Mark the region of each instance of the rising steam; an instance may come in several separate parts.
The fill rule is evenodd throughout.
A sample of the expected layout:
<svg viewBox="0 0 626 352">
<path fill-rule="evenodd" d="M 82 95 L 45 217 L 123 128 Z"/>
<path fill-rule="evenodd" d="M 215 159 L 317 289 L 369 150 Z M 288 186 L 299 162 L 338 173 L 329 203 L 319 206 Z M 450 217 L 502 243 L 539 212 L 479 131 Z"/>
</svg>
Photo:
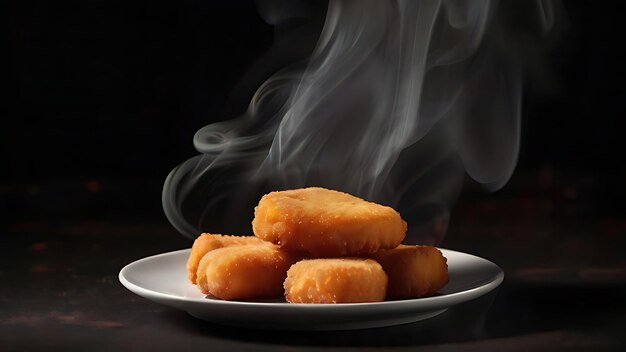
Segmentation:
<svg viewBox="0 0 626 352">
<path fill-rule="evenodd" d="M 408 242 L 438 243 L 445 232 L 450 209 L 460 190 L 465 172 L 488 190 L 498 190 L 509 180 L 516 165 L 520 143 L 520 112 L 523 66 L 511 45 L 502 22 L 493 19 L 497 4 L 490 1 L 380 1 L 331 1 L 323 29 L 313 54 L 304 65 L 291 67 L 273 75 L 257 90 L 246 113 L 240 118 L 205 126 L 194 135 L 194 146 L 201 154 L 184 162 L 170 173 L 163 189 L 163 206 L 169 221 L 183 234 L 193 238 L 202 231 L 248 233 L 255 203 L 266 191 L 315 185 L 341 190 L 395 207 L 409 223 Z M 554 25 L 555 9 L 550 1 L 537 2 L 543 31 Z"/>
</svg>

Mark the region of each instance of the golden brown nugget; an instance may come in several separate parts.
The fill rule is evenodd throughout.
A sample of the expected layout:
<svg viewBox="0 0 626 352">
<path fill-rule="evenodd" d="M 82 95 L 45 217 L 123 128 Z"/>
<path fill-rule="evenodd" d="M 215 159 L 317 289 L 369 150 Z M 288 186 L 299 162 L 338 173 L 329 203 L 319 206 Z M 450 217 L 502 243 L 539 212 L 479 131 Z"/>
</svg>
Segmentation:
<svg viewBox="0 0 626 352">
<path fill-rule="evenodd" d="M 196 276 L 198 265 L 203 256 L 210 251 L 218 248 L 227 247 L 235 245 L 243 245 L 267 243 L 254 236 L 235 236 L 203 233 L 194 241 L 186 266 L 190 282 L 196 284 Z"/>
<path fill-rule="evenodd" d="M 361 258 L 335 258 L 333 259 L 317 259 L 303 260 L 291 266 L 287 274 L 287 278 L 284 283 L 285 297 L 290 303 L 344 303 L 373 302 L 384 301 L 388 279 L 380 264 L 373 260 Z"/>
<path fill-rule="evenodd" d="M 389 279 L 387 290 L 387 299 L 398 299 L 415 298 L 432 295 L 448 283 L 448 273 L 447 260 L 437 248 L 431 246 L 411 245 L 401 245 L 394 249 L 377 252 L 371 257 L 381 264 Z"/>
<path fill-rule="evenodd" d="M 307 252 L 316 257 L 354 256 L 373 253 L 381 249 L 395 248 L 405 237 L 407 224 L 394 209 L 364 200 L 342 192 L 313 187 L 309 188 L 272 192 L 263 196 L 255 210 L 255 217 L 252 223 L 254 234 L 260 238 L 274 243 L 286 249 Z"/>
<path fill-rule="evenodd" d="M 296 255 L 287 252 L 272 244 L 262 245 L 243 245 L 219 248 L 207 253 L 200 261 L 197 274 L 197 283 L 202 292 L 226 300 L 240 300 L 280 296 L 283 291 L 282 285 L 287 275 L 287 271 L 291 265 L 301 258 Z"/>
</svg>

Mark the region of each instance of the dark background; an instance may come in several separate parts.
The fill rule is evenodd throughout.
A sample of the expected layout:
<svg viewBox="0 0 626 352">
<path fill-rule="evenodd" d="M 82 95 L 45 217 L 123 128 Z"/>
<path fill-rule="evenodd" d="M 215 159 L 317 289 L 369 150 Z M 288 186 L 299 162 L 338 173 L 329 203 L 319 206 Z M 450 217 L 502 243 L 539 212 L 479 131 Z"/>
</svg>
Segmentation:
<svg viewBox="0 0 626 352">
<path fill-rule="evenodd" d="M 29 340 L 34 331 L 47 331 L 48 347 L 68 348 L 69 341 L 100 342 L 105 347 L 124 346 L 137 324 L 149 321 L 155 329 L 175 329 L 167 336 L 170 346 L 180 339 L 191 346 L 214 343 L 227 348 L 243 348 L 223 329 L 213 329 L 147 301 L 136 299 L 116 282 L 117 271 L 128 262 L 147 255 L 189 246 L 189 241 L 174 232 L 162 213 L 160 199 L 162 183 L 172 168 L 193 155 L 192 137 L 195 131 L 208 123 L 237 116 L 245 109 L 253 89 L 284 62 L 263 59 L 273 45 L 275 30 L 261 18 L 253 1 L 214 3 L 208 1 L 136 2 L 106 1 L 12 1 L 0 5 L 6 42 L 4 46 L 2 122 L 0 129 L 0 283 L 0 342 L 12 347 L 44 348 Z M 508 276 L 479 334 L 450 334 L 434 340 L 406 339 L 406 345 L 458 343 L 485 349 L 517 346 L 572 349 L 618 348 L 625 342 L 618 331 L 625 326 L 626 264 L 625 170 L 624 69 L 623 4 L 616 2 L 564 1 L 563 29 L 546 55 L 546 84 L 529 83 L 525 93 L 522 149 L 517 169 L 508 185 L 497 193 L 486 193 L 469 181 L 452 215 L 449 232 L 442 246 L 481 255 L 501 265 Z M 280 29 L 311 40 L 318 31 L 324 3 L 309 12 L 319 21 L 293 21 Z M 247 332 L 257 346 L 305 345 L 297 334 L 284 337 Z M 322 345 L 353 345 L 354 335 L 316 341 Z M 294 47 L 290 60 L 307 56 L 305 45 Z M 93 304 L 109 304 L 113 299 L 117 304 L 100 311 Z M 367 338 L 371 346 L 385 344 Z"/>
</svg>

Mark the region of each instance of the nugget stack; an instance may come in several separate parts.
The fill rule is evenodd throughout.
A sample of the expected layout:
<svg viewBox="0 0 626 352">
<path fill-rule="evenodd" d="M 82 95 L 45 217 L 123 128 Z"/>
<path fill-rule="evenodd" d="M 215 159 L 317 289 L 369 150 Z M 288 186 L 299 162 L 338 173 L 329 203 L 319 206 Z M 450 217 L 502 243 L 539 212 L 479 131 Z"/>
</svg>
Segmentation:
<svg viewBox="0 0 626 352">
<path fill-rule="evenodd" d="M 203 293 L 227 300 L 242 300 L 277 296 L 283 293 L 289 303 L 343 303 L 374 302 L 390 299 L 414 298 L 433 295 L 448 282 L 447 262 L 440 251 L 430 246 L 413 246 L 401 245 L 407 231 L 407 224 L 394 209 L 364 200 L 342 192 L 314 187 L 309 188 L 272 192 L 263 196 L 256 208 L 252 226 L 255 237 L 202 234 L 194 242 L 187 265 L 189 280 L 200 288 Z"/>
</svg>

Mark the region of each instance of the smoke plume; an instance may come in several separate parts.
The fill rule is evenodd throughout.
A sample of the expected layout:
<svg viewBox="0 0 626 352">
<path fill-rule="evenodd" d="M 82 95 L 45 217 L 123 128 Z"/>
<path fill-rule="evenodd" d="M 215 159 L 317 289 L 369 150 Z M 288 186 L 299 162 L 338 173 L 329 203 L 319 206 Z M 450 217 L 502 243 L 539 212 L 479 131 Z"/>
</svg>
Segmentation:
<svg viewBox="0 0 626 352">
<path fill-rule="evenodd" d="M 168 176 L 163 189 L 163 206 L 168 219 L 178 231 L 192 238 L 203 232 L 248 234 L 255 203 L 267 191 L 316 185 L 344 191 L 396 208 L 410 225 L 406 242 L 439 243 L 445 232 L 451 208 L 459 193 L 466 174 L 490 191 L 498 190 L 506 184 L 515 169 L 520 146 L 522 84 L 527 66 L 515 42 L 524 39 L 508 28 L 510 15 L 493 1 L 435 0 L 411 1 L 352 1 L 330 0 L 325 21 L 316 46 L 308 60 L 275 73 L 258 88 L 245 114 L 238 118 L 205 126 L 194 135 L 193 144 L 200 154 L 179 165 Z M 540 36 L 548 32 L 555 22 L 555 3 L 539 0 L 533 9 Z"/>
</svg>

